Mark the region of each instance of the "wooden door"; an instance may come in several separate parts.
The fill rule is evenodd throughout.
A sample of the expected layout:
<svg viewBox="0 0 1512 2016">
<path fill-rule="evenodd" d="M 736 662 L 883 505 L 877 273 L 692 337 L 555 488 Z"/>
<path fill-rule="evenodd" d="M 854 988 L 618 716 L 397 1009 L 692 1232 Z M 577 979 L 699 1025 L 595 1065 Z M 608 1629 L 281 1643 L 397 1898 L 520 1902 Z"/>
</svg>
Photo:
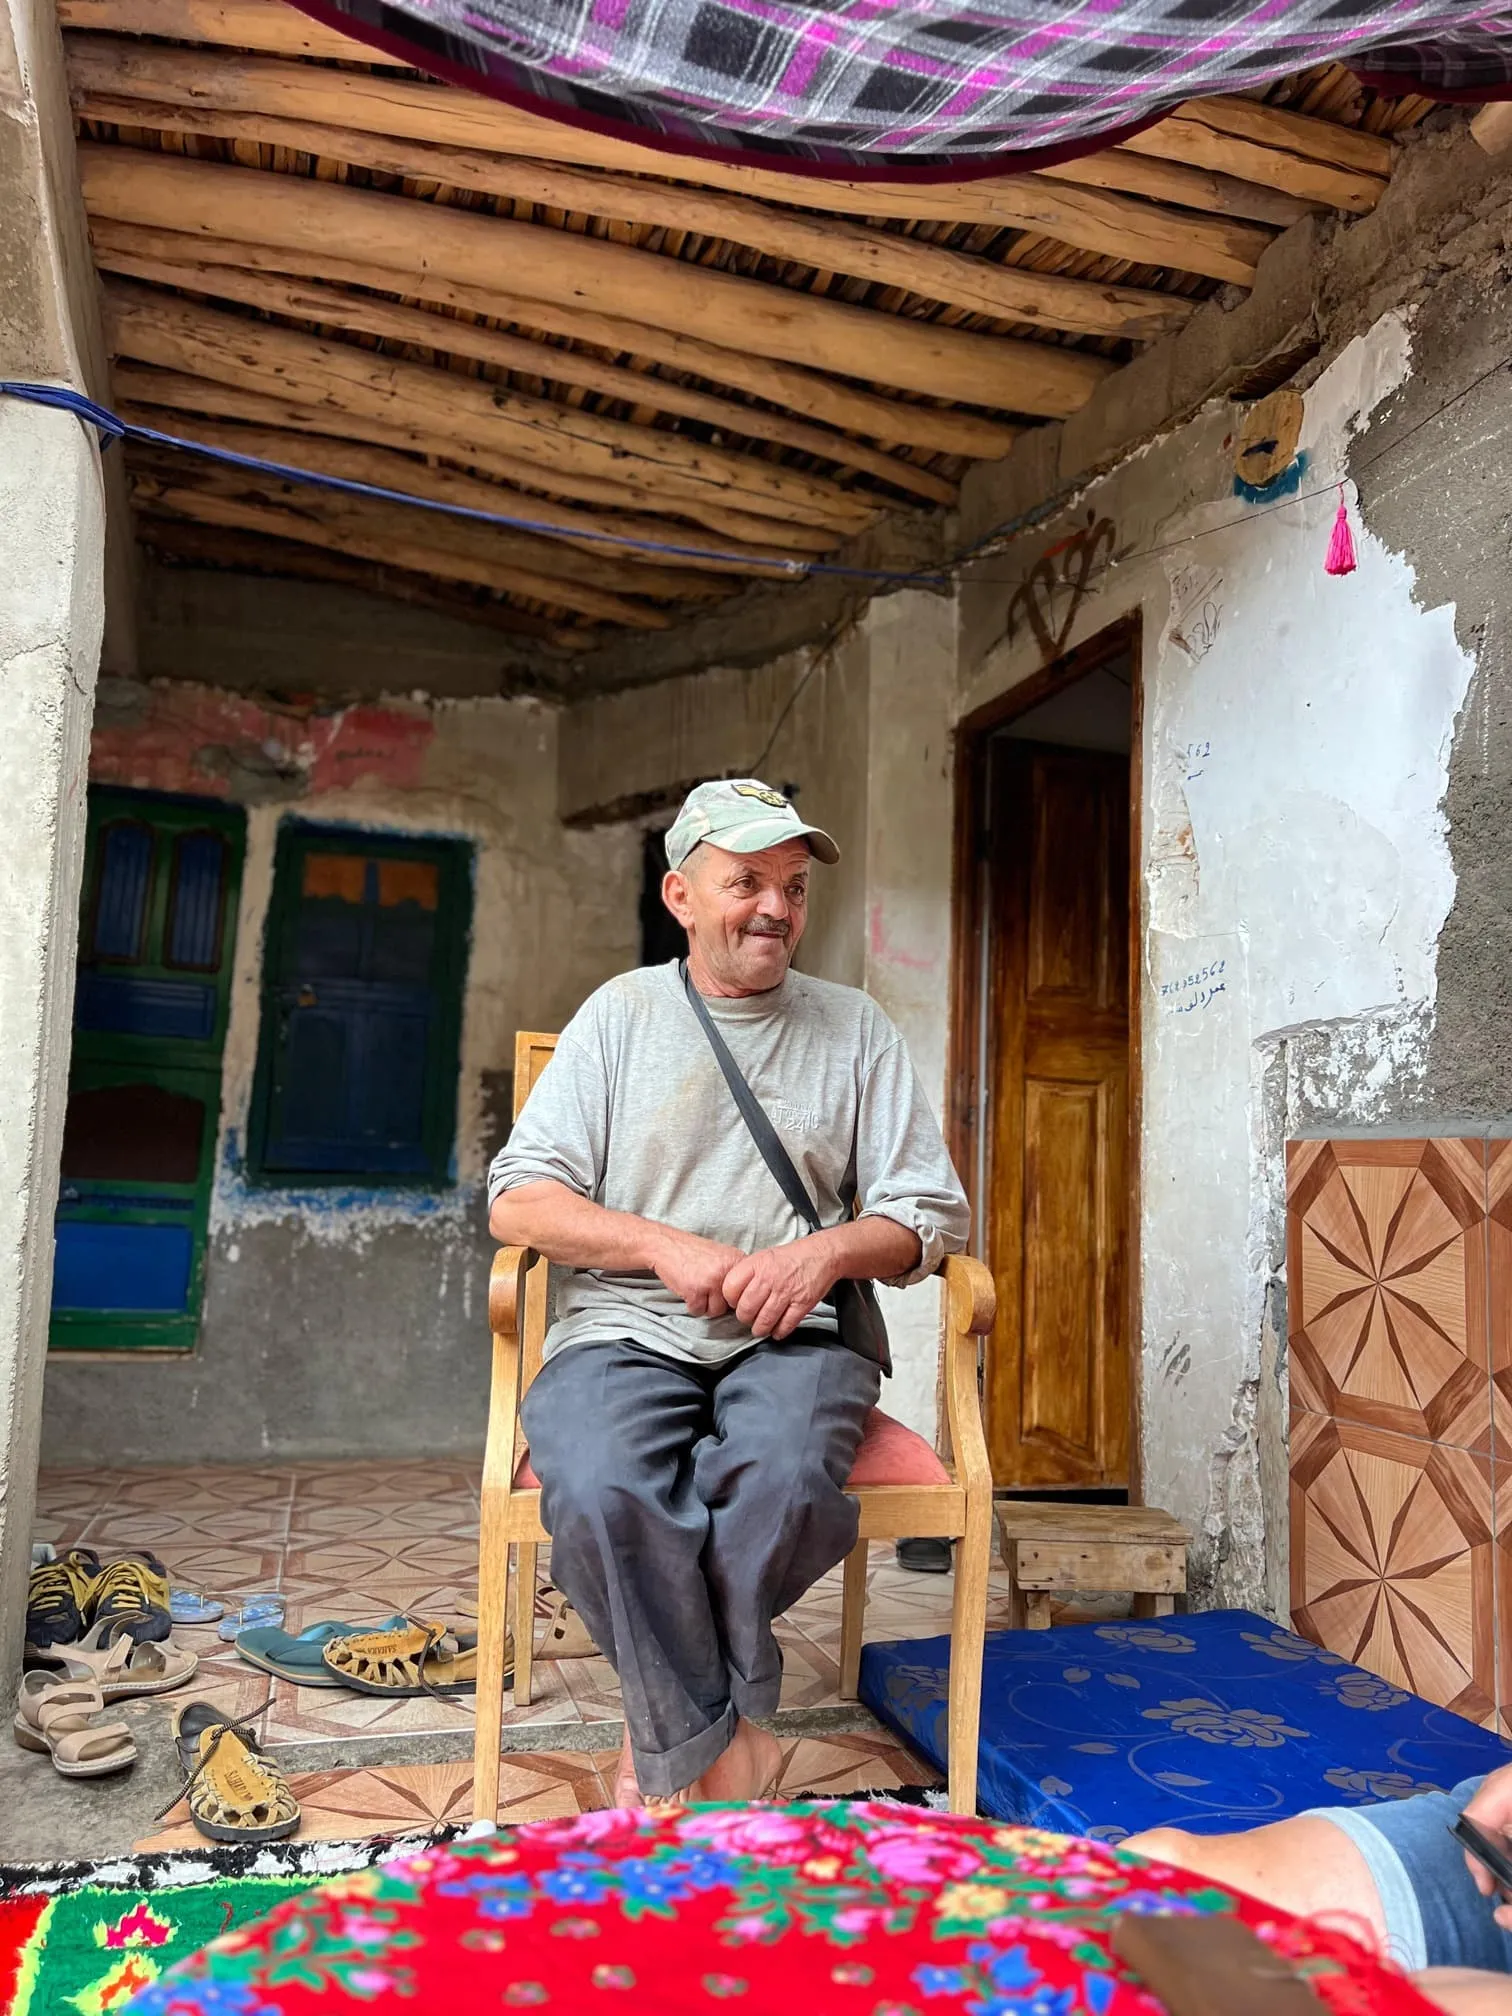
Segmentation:
<svg viewBox="0 0 1512 2016">
<path fill-rule="evenodd" d="M 1127 1483 L 1128 1395 L 1126 1256 L 1130 1205 L 1129 1100 L 1129 759 L 1002 738 L 993 745 L 988 780 L 989 915 L 986 1235 L 1000 1312 L 989 1361 L 989 1434 L 995 1484 L 1002 1486 L 1112 1486 Z"/>
</svg>

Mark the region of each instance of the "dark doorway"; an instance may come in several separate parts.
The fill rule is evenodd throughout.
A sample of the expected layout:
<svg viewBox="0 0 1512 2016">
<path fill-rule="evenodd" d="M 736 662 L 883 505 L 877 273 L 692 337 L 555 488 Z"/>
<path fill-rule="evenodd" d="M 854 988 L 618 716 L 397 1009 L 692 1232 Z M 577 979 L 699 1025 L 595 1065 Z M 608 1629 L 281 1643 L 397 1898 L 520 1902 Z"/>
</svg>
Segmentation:
<svg viewBox="0 0 1512 2016">
<path fill-rule="evenodd" d="M 657 965 L 685 957 L 687 949 L 686 935 L 666 908 L 661 895 L 661 885 L 667 870 L 665 847 L 666 828 L 647 832 L 644 836 L 641 898 L 640 903 L 641 965 Z"/>
</svg>

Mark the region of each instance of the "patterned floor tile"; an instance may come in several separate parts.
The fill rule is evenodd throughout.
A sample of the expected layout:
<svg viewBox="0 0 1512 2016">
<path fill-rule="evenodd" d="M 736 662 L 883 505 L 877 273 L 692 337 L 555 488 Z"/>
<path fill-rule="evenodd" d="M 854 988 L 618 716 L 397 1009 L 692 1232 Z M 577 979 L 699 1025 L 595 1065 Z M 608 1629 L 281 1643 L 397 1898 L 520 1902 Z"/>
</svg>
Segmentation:
<svg viewBox="0 0 1512 2016">
<path fill-rule="evenodd" d="M 1299 1411 L 1293 1414 L 1291 1550 L 1293 1622 L 1304 1635 L 1391 1681 L 1480 1722 L 1494 1717 L 1496 1696 L 1493 1619 L 1493 1548 L 1490 1528 L 1491 1468 L 1488 1459 L 1473 1453 Z"/>
<path fill-rule="evenodd" d="M 937 1773 L 913 1757 L 901 1745 L 884 1736 L 836 1735 L 822 1739 L 802 1738 L 784 1746 L 784 1761 L 777 1789 L 779 1798 L 794 1799 L 805 1793 L 849 1794 L 865 1790 L 888 1790 L 903 1786 L 935 1786 L 942 1782 Z"/>
<path fill-rule="evenodd" d="M 432 1827 L 467 1823 L 472 1817 L 472 1772 L 470 1762 L 296 1774 L 290 1782 L 303 1814 L 295 1840 L 339 1840 L 428 1831 Z M 498 1820 L 509 1824 L 569 1816 L 604 1806 L 608 1797 L 592 1759 L 579 1753 L 545 1753 L 522 1760 L 502 1761 Z M 136 1844 L 136 1853 L 195 1847 L 203 1842 L 182 1802 L 172 1810 L 162 1831 Z"/>
<path fill-rule="evenodd" d="M 1491 1395 L 1486 1340 L 1486 1161 L 1483 1141 L 1378 1141 L 1291 1142 L 1288 1155 L 1288 1251 L 1291 1387 L 1294 1406 L 1338 1419 L 1490 1454 Z"/>
</svg>

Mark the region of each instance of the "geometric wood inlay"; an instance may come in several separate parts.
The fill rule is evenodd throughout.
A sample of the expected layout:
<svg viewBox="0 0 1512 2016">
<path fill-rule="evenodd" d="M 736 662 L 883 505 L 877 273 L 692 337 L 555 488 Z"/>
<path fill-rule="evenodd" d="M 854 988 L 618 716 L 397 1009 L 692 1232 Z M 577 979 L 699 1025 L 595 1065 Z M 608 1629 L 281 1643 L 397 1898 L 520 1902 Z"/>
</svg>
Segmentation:
<svg viewBox="0 0 1512 2016">
<path fill-rule="evenodd" d="M 1293 1415 L 1291 1465 L 1291 1570 L 1293 1623 L 1302 1635 L 1428 1700 L 1480 1722 L 1495 1721 L 1497 1696 L 1493 1620 L 1492 1472 L 1489 1457 L 1304 1412 Z"/>
<path fill-rule="evenodd" d="M 1495 1456 L 1499 1465 L 1512 1464 L 1512 1140 L 1494 1140 L 1487 1143 L 1488 1173 L 1487 1263 L 1489 1348 L 1495 1433 Z"/>
<path fill-rule="evenodd" d="M 1292 1408 L 1487 1454 L 1491 1448 L 1491 1403 L 1486 1297 L 1487 1226 L 1486 1143 L 1476 1140 L 1296 1141 L 1288 1144 L 1288 1296 Z M 1512 1369 L 1508 1366 L 1508 1406 L 1512 1422 Z"/>
</svg>

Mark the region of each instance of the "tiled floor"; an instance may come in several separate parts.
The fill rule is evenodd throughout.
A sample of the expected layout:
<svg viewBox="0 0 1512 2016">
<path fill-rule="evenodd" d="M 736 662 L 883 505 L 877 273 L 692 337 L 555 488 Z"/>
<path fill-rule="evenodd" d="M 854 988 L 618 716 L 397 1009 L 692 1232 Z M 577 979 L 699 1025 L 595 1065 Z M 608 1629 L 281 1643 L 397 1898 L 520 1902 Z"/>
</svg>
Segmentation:
<svg viewBox="0 0 1512 2016">
<path fill-rule="evenodd" d="M 55 1545 L 86 1544 L 106 1556 L 146 1546 L 165 1562 L 175 1583 L 223 1597 L 266 1591 L 283 1593 L 292 1631 L 325 1618 L 376 1625 L 397 1611 L 467 1623 L 476 1613 L 477 1472 L 462 1463 L 46 1472 L 39 1482 L 37 1537 Z M 361 1835 L 468 1817 L 469 1769 L 464 1761 L 405 1761 L 417 1738 L 471 1733 L 472 1699 L 384 1701 L 341 1690 L 299 1688 L 249 1667 L 207 1627 L 179 1628 L 175 1636 L 202 1658 L 192 1693 L 251 1723 L 269 1746 L 294 1746 L 293 1761 L 311 1744 L 338 1746 L 320 1761 L 339 1766 L 342 1744 L 362 1745 L 361 1770 L 326 1769 L 295 1776 L 310 1838 Z M 506 1757 L 500 1818 L 527 1819 L 590 1807 L 607 1798 L 603 1768 L 612 1764 L 621 1709 L 612 1667 L 600 1658 L 536 1664 L 534 1703 L 516 1710 L 506 1698 L 506 1727 L 539 1733 L 539 1746 Z M 782 1793 L 934 1783 L 934 1776 L 881 1730 L 786 1736 Z M 785 1657 L 783 1710 L 836 1707 L 841 1594 L 839 1570 L 822 1580 L 778 1626 Z M 877 1639 L 932 1635 L 949 1629 L 952 1580 L 898 1570 L 890 1547 L 873 1549 L 866 1634 Z M 170 1816 L 161 1846 L 194 1839 L 180 1807 Z M 1007 1624 L 1006 1590 L 997 1571 L 988 1628 Z M 605 1723 L 603 1745 L 577 1731 Z M 390 1746 L 375 1763 L 374 1741 Z"/>
</svg>

